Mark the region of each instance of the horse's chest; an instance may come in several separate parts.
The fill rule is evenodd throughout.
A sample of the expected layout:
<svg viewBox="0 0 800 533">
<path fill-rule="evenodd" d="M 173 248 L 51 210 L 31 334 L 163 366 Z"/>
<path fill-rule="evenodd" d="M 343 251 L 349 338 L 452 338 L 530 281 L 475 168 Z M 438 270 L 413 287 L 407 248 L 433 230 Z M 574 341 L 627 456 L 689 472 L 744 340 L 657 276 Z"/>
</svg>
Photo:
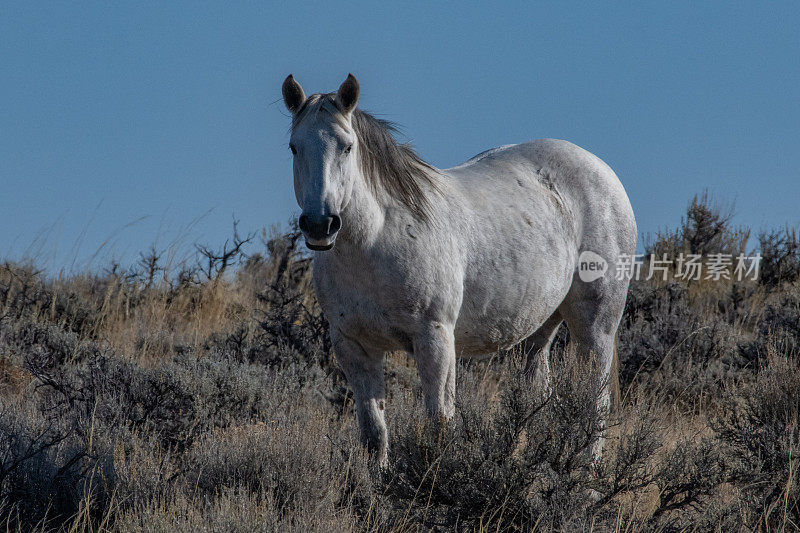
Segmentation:
<svg viewBox="0 0 800 533">
<path fill-rule="evenodd" d="M 411 296 L 411 292 L 366 269 L 342 272 L 331 269 L 320 269 L 315 271 L 315 282 L 318 298 L 325 314 L 332 326 L 349 337 L 354 338 L 364 345 L 380 350 L 404 350 L 411 351 L 411 342 L 415 326 L 419 323 L 418 317 L 420 313 L 420 298 Z"/>
</svg>

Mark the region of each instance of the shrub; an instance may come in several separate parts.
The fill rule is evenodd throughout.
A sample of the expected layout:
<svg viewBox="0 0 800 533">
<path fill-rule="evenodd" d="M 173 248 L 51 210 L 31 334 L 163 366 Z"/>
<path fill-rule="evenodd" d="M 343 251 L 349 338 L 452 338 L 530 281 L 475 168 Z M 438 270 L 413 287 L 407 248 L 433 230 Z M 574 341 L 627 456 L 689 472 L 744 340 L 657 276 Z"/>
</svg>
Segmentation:
<svg viewBox="0 0 800 533">
<path fill-rule="evenodd" d="M 797 236 L 796 230 L 787 228 L 781 231 L 762 232 L 759 237 L 761 260 L 759 282 L 763 285 L 770 288 L 778 287 L 783 283 L 792 283 L 800 279 L 800 241 Z"/>
<path fill-rule="evenodd" d="M 534 527 L 573 527 L 586 524 L 589 517 L 592 455 L 590 450 L 601 434 L 600 415 L 595 408 L 600 386 L 590 373 L 571 366 L 555 383 L 552 394 L 547 395 L 530 384 L 517 365 L 506 363 L 499 377 L 498 392 L 492 397 L 486 397 L 485 378 L 467 368 L 459 368 L 459 396 L 453 425 L 442 426 L 411 413 L 423 413 L 418 394 L 391 408 L 402 412 L 395 415 L 386 494 L 400 504 L 400 522 L 423 523 L 427 528 L 468 529 L 480 528 L 527 529 Z"/>
<path fill-rule="evenodd" d="M 744 252 L 749 236 L 749 230 L 733 227 L 733 208 L 720 206 L 713 203 L 707 191 L 695 196 L 689 205 L 678 229 L 665 231 L 657 235 L 652 241 L 645 244 L 645 251 L 648 256 L 652 254 L 660 258 L 664 255 L 673 260 L 681 253 L 696 254 L 705 256 L 711 253 L 719 253 L 736 255 Z"/>
<path fill-rule="evenodd" d="M 105 272 L 53 279 L 29 266 L 0 266 L 0 515 L 9 529 L 214 531 L 469 530 L 580 530 L 789 529 L 798 523 L 798 432 L 800 291 L 787 272 L 790 243 L 773 245 L 768 281 L 707 285 L 640 280 L 632 283 L 618 338 L 623 401 L 604 430 L 595 403 L 600 386 L 587 365 L 574 361 L 563 326 L 552 347 L 553 388 L 545 394 L 521 376 L 522 357 L 515 348 L 486 361 L 458 362 L 456 418 L 447 424 L 427 420 L 412 358 L 390 353 L 386 365 L 390 458 L 389 470 L 380 472 L 359 446 L 351 395 L 331 352 L 326 322 L 311 290 L 311 266 L 295 231 L 262 237 L 263 253 L 245 252 L 248 236 L 218 249 L 205 247 L 206 275 L 188 261 L 170 270 L 155 247 L 130 269 L 114 266 Z M 700 196 L 693 201 L 683 225 L 658 244 L 675 251 L 742 248 L 745 234 L 732 229 L 729 216 Z M 606 437 L 606 453 L 597 461 L 589 452 L 601 435 Z"/>
<path fill-rule="evenodd" d="M 81 461 L 85 454 L 81 446 L 72 439 L 70 429 L 56 420 L 47 420 L 29 406 L 4 403 L 0 407 L 0 506 L 0 519 L 10 522 L 34 524 L 48 517 L 66 517 L 76 513 L 83 490 L 81 482 L 84 475 L 84 465 Z"/>
<path fill-rule="evenodd" d="M 618 342 L 620 385 L 623 395 L 634 386 L 649 390 L 663 400 L 676 401 L 692 407 L 705 394 L 717 395 L 724 381 L 746 368 L 750 361 L 739 352 L 737 343 L 741 338 L 738 330 L 717 315 L 710 315 L 690 305 L 687 287 L 674 282 L 659 286 L 634 281 L 631 286 Z"/>
<path fill-rule="evenodd" d="M 748 527 L 763 527 L 782 530 L 800 524 L 800 483 L 796 480 L 800 469 L 800 379 L 797 360 L 780 355 L 772 355 L 767 366 L 761 371 L 753 382 L 740 384 L 730 390 L 726 398 L 726 405 L 714 422 L 715 428 L 733 460 L 729 476 L 742 493 L 740 515 Z"/>
</svg>

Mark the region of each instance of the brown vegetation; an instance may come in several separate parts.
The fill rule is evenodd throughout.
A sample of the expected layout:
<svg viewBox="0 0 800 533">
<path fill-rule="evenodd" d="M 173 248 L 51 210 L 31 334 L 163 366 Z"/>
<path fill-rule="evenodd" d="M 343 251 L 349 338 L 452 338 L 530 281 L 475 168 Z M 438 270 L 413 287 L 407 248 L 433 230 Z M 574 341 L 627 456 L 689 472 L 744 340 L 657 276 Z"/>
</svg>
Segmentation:
<svg viewBox="0 0 800 533">
<path fill-rule="evenodd" d="M 390 465 L 383 473 L 372 466 L 359 446 L 350 396 L 330 349 L 325 322 L 310 291 L 310 268 L 296 231 L 261 239 L 263 251 L 238 234 L 220 250 L 199 247 L 199 267 L 170 272 L 153 249 L 131 268 L 52 279 L 30 265 L 6 264 L 0 268 L 0 516 L 8 529 L 41 530 L 279 531 L 560 530 L 798 529 L 800 522 L 800 369 L 800 255 L 795 234 L 790 230 L 761 234 L 762 276 L 759 281 L 638 281 L 632 285 L 619 336 L 621 407 L 611 418 L 606 457 L 595 463 L 588 452 L 601 431 L 594 405 L 598 383 L 570 357 L 564 330 L 552 348 L 556 380 L 551 395 L 542 394 L 520 376 L 520 354 L 513 351 L 484 362 L 459 362 L 456 419 L 444 428 L 426 421 L 413 361 L 401 353 L 387 358 Z M 679 229 L 655 237 L 647 249 L 674 259 L 681 251 L 738 253 L 746 246 L 747 232 L 731 228 L 729 216 L 700 196 L 691 204 Z"/>
</svg>

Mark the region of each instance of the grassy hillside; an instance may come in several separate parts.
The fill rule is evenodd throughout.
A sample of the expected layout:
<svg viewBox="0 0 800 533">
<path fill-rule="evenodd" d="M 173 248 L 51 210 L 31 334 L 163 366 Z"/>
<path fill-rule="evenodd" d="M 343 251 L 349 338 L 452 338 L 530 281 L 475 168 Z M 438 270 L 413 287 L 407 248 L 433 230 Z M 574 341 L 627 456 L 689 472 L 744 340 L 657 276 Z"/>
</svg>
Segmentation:
<svg viewBox="0 0 800 533">
<path fill-rule="evenodd" d="M 487 530 L 495 531 L 740 529 L 791 530 L 800 528 L 800 429 L 800 247 L 793 231 L 783 230 L 752 237 L 703 196 L 694 199 L 678 227 L 646 241 L 647 250 L 671 261 L 669 280 L 633 281 L 619 336 L 621 406 L 612 416 L 604 460 L 594 463 L 587 452 L 600 432 L 596 380 L 570 356 L 563 326 L 552 352 L 556 381 L 550 396 L 534 388 L 521 375 L 522 355 L 512 350 L 482 362 L 459 362 L 456 417 L 448 428 L 426 422 L 414 362 L 404 354 L 391 354 L 387 360 L 390 467 L 382 472 L 372 466 L 358 444 L 351 397 L 330 349 L 325 321 L 310 290 L 310 265 L 296 231 L 249 240 L 237 235 L 220 250 L 199 248 L 197 260 L 169 270 L 157 249 L 144 253 L 136 266 L 66 277 L 46 276 L 27 263 L 0 265 L 0 519 L 12 530 L 344 531 Z M 763 255 L 759 280 L 684 281 L 673 277 L 679 253 L 736 253 L 756 249 Z"/>
</svg>

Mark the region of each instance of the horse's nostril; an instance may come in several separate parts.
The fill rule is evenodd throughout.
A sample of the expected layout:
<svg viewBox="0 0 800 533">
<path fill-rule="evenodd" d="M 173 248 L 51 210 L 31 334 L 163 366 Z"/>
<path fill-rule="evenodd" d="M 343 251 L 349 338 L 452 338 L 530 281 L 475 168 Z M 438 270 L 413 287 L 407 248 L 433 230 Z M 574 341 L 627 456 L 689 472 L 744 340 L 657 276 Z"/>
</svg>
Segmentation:
<svg viewBox="0 0 800 533">
<path fill-rule="evenodd" d="M 323 239 L 331 237 L 337 233 L 341 226 L 341 220 L 339 216 L 335 215 L 317 215 L 312 213 L 308 215 L 302 214 L 298 220 L 298 227 L 306 236 L 316 240 Z"/>
<path fill-rule="evenodd" d="M 338 232 L 341 227 L 341 221 L 340 217 L 336 215 L 332 215 L 329 230 L 329 235 L 331 235 L 337 232 Z"/>
<path fill-rule="evenodd" d="M 298 223 L 299 229 L 304 232 L 309 232 L 310 229 L 308 221 L 308 217 L 305 215 L 301 215 L 299 218 Z"/>
</svg>

